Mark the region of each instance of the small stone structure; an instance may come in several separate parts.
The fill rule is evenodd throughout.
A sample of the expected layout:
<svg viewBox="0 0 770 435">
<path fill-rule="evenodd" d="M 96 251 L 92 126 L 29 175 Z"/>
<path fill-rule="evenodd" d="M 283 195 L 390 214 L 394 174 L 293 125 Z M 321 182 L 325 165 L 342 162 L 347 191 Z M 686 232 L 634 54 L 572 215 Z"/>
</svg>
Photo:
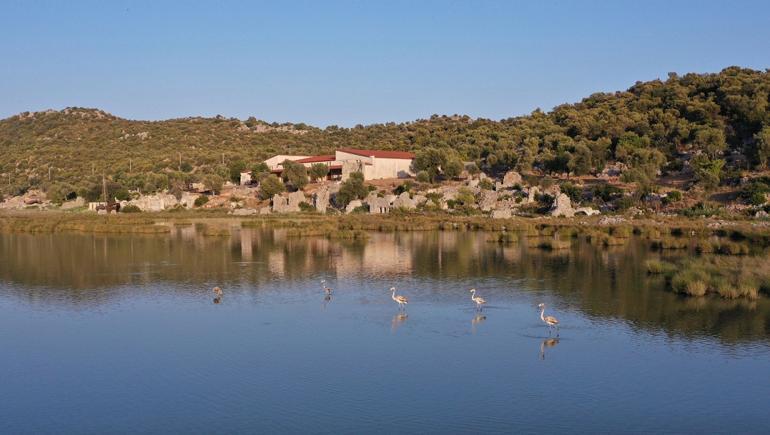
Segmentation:
<svg viewBox="0 0 770 435">
<path fill-rule="evenodd" d="M 302 191 L 297 191 L 287 194 L 289 195 L 283 195 L 277 194 L 273 196 L 272 203 L 272 211 L 276 213 L 290 213 L 299 212 L 300 210 L 299 204 L 307 199 Z"/>
<path fill-rule="evenodd" d="M 370 214 L 385 214 L 390 212 L 391 206 L 390 202 L 384 197 L 379 197 L 375 195 L 372 198 L 371 194 L 367 199 L 367 202 L 369 206 L 369 210 Z"/>
</svg>

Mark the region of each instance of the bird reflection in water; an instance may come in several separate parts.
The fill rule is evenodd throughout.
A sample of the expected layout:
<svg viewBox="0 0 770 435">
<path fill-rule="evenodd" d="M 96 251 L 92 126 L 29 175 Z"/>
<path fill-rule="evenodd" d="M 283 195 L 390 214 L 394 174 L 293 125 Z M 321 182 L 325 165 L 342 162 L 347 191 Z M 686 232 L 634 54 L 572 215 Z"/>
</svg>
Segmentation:
<svg viewBox="0 0 770 435">
<path fill-rule="evenodd" d="M 221 303 L 221 299 L 223 299 L 219 296 L 218 296 L 213 299 L 213 304 L 219 304 Z"/>
<path fill-rule="evenodd" d="M 559 339 L 557 338 L 550 338 L 543 340 L 543 341 L 540 346 L 540 359 L 543 360 L 545 359 L 545 349 L 548 348 L 554 347 L 559 343 Z"/>
<path fill-rule="evenodd" d="M 325 309 L 327 305 L 332 299 L 332 297 L 330 293 L 329 293 L 325 295 L 323 304 L 322 305 L 323 309 Z"/>
<path fill-rule="evenodd" d="M 397 314 L 392 318 L 391 327 L 391 332 L 395 334 L 396 330 L 406 322 L 408 318 L 408 314 L 403 312 L 401 312 Z"/>
<path fill-rule="evenodd" d="M 473 317 L 471 321 L 472 329 L 472 333 L 475 334 L 477 325 L 481 324 L 482 323 L 487 319 L 486 315 L 483 315 L 479 313 Z"/>
</svg>

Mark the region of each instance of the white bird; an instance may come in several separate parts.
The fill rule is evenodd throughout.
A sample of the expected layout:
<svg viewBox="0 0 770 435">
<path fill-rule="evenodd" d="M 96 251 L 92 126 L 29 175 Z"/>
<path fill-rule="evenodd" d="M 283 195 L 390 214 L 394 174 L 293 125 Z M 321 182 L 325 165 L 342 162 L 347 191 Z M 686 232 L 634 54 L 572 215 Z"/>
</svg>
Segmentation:
<svg viewBox="0 0 770 435">
<path fill-rule="evenodd" d="M 408 298 L 404 296 L 395 294 L 396 290 L 396 288 L 391 286 L 390 290 L 392 293 L 392 298 L 395 302 L 399 304 L 399 309 L 403 309 L 408 303 Z"/>
<path fill-rule="evenodd" d="M 474 288 L 470 289 L 471 297 L 472 301 L 476 303 L 476 306 L 478 310 L 482 309 L 484 304 L 486 304 L 486 300 L 480 296 L 476 296 L 476 290 L 477 289 Z"/>
<path fill-rule="evenodd" d="M 321 281 L 322 288 L 327 295 L 331 294 L 332 293 L 332 289 L 330 287 L 326 286 L 326 281 L 324 280 Z"/>
<path fill-rule="evenodd" d="M 559 320 L 552 316 L 544 316 L 545 304 L 541 303 L 537 306 L 541 309 L 540 317 L 543 322 L 549 327 L 549 336 L 554 327 L 556 328 L 557 336 L 559 336 Z"/>
<path fill-rule="evenodd" d="M 217 286 L 218 287 L 214 287 L 212 290 L 216 297 L 219 298 L 223 296 L 223 292 L 221 288 Z"/>
</svg>

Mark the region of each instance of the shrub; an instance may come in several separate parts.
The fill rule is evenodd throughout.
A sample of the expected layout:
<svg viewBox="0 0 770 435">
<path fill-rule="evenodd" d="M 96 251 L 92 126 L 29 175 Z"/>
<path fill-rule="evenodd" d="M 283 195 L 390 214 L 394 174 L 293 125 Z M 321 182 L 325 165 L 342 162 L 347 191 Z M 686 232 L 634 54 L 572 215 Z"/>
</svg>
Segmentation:
<svg viewBox="0 0 770 435">
<path fill-rule="evenodd" d="M 668 274 L 676 270 L 676 266 L 670 263 L 655 259 L 645 261 L 645 268 L 649 274 Z"/>
<path fill-rule="evenodd" d="M 209 202 L 209 200 L 208 196 L 202 195 L 195 199 L 194 204 L 195 207 L 200 207 L 204 205 Z"/>
<path fill-rule="evenodd" d="M 120 209 L 120 212 L 125 213 L 140 213 L 141 209 L 137 206 L 133 204 L 130 204 L 125 206 Z"/>
<path fill-rule="evenodd" d="M 671 286 L 674 291 L 692 296 L 702 296 L 706 294 L 707 287 L 707 283 L 709 279 L 708 275 L 703 270 L 697 269 L 687 269 L 677 273 L 672 277 Z"/>
<path fill-rule="evenodd" d="M 494 189 L 494 185 L 491 180 L 487 179 L 489 178 L 484 178 L 479 182 L 479 186 L 481 189 L 488 190 L 492 190 Z"/>
<path fill-rule="evenodd" d="M 416 178 L 418 182 L 425 183 L 427 183 L 431 181 L 430 176 L 428 172 L 424 170 L 420 170 L 416 175 Z"/>
<path fill-rule="evenodd" d="M 306 202 L 303 201 L 299 203 L 299 208 L 301 212 L 314 212 L 316 211 L 315 207 L 310 204 Z"/>
</svg>

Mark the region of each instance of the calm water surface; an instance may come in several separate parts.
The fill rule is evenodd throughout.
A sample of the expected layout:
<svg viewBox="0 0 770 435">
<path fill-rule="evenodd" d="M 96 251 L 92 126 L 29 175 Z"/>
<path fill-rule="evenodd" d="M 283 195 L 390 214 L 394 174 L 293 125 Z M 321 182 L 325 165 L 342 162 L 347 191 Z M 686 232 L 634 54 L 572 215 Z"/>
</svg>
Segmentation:
<svg viewBox="0 0 770 435">
<path fill-rule="evenodd" d="M 168 237 L 122 237 L 83 235 L 0 235 L 0 433 L 210 432 L 384 433 L 542 432 L 767 433 L 770 429 L 770 304 L 766 298 L 754 302 L 680 298 L 664 290 L 662 282 L 646 275 L 643 260 L 656 256 L 641 240 L 608 250 L 577 242 L 568 250 L 550 252 L 528 248 L 525 243 L 504 246 L 486 242 L 485 234 L 443 232 L 375 234 L 366 243 L 287 238 L 279 231 L 241 229 L 229 237 L 203 237 L 192 227 L 178 228 Z M 543 301 L 563 325 L 559 338 L 549 336 L 535 307 Z M 387 290 L 392 285 L 411 300 L 405 313 L 400 313 Z M 474 309 L 467 289 L 474 287 L 490 302 L 481 314 Z M 335 290 L 327 301 L 320 286 L 322 278 Z M 214 304 L 212 286 L 222 286 L 225 296 Z"/>
</svg>

